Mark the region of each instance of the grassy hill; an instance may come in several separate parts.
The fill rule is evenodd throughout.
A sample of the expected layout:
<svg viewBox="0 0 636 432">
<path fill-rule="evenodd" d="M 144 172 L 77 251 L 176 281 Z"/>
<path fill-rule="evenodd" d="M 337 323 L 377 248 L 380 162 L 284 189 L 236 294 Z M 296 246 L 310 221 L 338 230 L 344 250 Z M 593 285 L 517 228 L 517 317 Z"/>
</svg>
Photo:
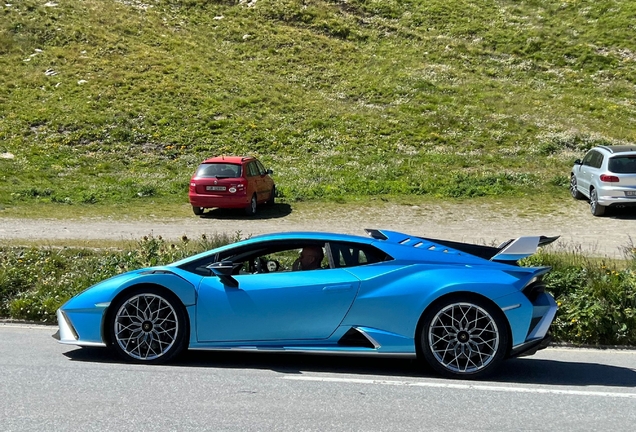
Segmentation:
<svg viewBox="0 0 636 432">
<path fill-rule="evenodd" d="M 567 195 L 568 170 L 572 160 L 594 144 L 636 142 L 636 2 L 628 0 L 264 0 L 240 1 L 168 0 L 17 0 L 0 5 L 0 208 L 20 208 L 50 202 L 56 205 L 141 205 L 148 202 L 187 204 L 187 185 L 194 168 L 203 158 L 220 154 L 253 154 L 274 170 L 279 192 L 289 200 L 411 194 L 436 197 L 519 196 L 529 193 Z"/>
</svg>

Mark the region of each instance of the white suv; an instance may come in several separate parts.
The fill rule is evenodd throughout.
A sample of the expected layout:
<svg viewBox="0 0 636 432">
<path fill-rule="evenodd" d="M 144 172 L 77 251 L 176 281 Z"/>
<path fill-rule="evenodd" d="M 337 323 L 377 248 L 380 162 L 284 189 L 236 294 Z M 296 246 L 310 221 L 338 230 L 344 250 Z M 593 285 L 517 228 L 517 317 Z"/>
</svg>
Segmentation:
<svg viewBox="0 0 636 432">
<path fill-rule="evenodd" d="M 588 151 L 582 161 L 577 158 L 571 171 L 570 192 L 575 199 L 589 199 L 591 212 L 594 216 L 600 216 L 604 214 L 606 207 L 636 206 L 636 146 L 619 145 L 621 146 L 597 146 Z"/>
</svg>

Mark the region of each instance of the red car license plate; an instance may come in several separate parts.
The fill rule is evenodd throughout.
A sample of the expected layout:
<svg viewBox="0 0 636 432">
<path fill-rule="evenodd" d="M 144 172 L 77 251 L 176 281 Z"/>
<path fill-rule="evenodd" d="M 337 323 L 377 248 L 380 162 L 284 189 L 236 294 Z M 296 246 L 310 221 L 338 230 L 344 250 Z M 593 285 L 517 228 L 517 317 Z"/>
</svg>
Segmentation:
<svg viewBox="0 0 636 432">
<path fill-rule="evenodd" d="M 224 186 L 206 186 L 206 190 L 209 191 L 225 191 L 226 189 L 226 187 Z"/>
</svg>

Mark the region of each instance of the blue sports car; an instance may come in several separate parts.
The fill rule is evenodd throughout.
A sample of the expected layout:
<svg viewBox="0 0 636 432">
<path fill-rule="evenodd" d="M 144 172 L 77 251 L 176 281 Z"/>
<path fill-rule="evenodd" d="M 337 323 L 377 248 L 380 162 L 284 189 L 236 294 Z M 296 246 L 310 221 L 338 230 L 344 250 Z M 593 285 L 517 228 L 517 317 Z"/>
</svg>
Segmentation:
<svg viewBox="0 0 636 432">
<path fill-rule="evenodd" d="M 558 308 L 552 296 L 544 291 L 543 277 L 550 268 L 520 267 L 517 261 L 536 252 L 537 247 L 554 241 L 556 237 L 520 237 L 495 247 L 426 238 L 385 230 L 366 230 L 368 237 L 328 233 L 293 232 L 263 235 L 214 249 L 168 265 L 127 272 L 101 282 L 69 300 L 57 312 L 59 330 L 55 336 L 63 344 L 110 347 L 129 361 L 154 364 L 168 361 L 187 348 L 195 350 L 230 350 L 401 356 L 418 357 L 444 376 L 466 378 L 480 377 L 492 371 L 507 357 L 533 354 L 549 343 L 548 331 Z"/>
</svg>

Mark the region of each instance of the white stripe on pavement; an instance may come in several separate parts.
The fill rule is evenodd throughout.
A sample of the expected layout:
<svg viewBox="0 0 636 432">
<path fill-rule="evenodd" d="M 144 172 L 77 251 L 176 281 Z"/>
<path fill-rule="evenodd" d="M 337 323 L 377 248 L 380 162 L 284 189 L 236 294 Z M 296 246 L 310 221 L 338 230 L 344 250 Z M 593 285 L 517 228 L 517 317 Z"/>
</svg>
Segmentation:
<svg viewBox="0 0 636 432">
<path fill-rule="evenodd" d="M 587 396 L 614 398 L 631 398 L 636 399 L 636 393 L 607 392 L 589 391 L 568 390 L 549 388 L 510 387 L 504 386 L 492 386 L 469 384 L 439 383 L 431 382 L 409 381 L 378 380 L 366 379 L 342 378 L 306 376 L 284 376 L 283 379 L 292 380 L 343 383 L 370 384 L 381 385 L 403 386 L 437 388 L 442 388 L 464 390 L 475 390 L 501 392 L 524 393 L 545 394 Z"/>
</svg>

